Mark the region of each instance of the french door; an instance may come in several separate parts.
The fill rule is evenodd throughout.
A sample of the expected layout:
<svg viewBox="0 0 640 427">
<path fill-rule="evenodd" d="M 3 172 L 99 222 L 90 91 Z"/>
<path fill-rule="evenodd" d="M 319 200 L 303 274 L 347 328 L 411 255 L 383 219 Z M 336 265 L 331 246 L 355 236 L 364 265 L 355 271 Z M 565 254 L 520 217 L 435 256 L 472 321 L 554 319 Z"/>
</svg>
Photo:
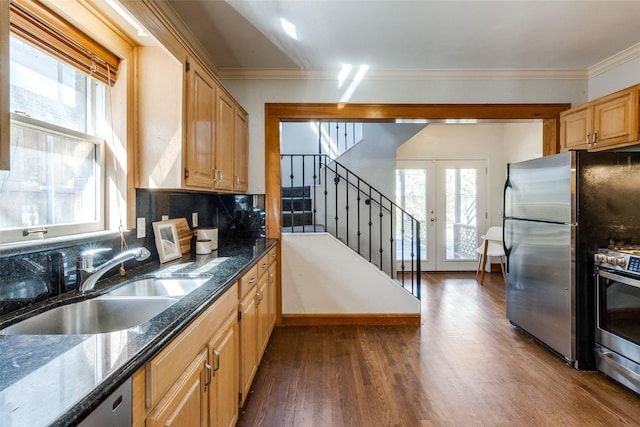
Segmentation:
<svg viewBox="0 0 640 427">
<path fill-rule="evenodd" d="M 486 230 L 487 218 L 487 162 L 483 160 L 434 160 L 432 161 L 398 161 L 396 173 L 396 195 L 397 203 L 421 222 L 421 268 L 425 271 L 458 271 L 473 270 L 477 268 L 477 249 L 480 235 Z"/>
</svg>

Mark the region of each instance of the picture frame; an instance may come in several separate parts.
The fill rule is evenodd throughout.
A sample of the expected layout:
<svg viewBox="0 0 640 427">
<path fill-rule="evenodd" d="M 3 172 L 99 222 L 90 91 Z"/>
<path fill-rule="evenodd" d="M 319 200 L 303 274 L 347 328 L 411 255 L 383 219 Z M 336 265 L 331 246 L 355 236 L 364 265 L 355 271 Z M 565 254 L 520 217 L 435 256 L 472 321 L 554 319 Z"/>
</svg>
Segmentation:
<svg viewBox="0 0 640 427">
<path fill-rule="evenodd" d="M 182 253 L 178 236 L 176 225 L 174 221 L 169 220 L 165 221 L 152 222 L 155 238 L 156 247 L 159 255 L 160 264 L 182 257 Z"/>
</svg>

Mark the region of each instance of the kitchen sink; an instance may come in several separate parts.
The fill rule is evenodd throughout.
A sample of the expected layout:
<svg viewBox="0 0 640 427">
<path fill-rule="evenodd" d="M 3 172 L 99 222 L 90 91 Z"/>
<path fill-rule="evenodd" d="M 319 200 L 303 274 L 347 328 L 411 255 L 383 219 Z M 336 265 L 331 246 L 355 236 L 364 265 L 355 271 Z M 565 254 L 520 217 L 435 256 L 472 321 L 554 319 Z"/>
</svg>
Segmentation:
<svg viewBox="0 0 640 427">
<path fill-rule="evenodd" d="M 1 335 L 37 335 L 88 334 L 105 333 L 129 329 L 146 322 L 161 313 L 181 298 L 199 287 L 210 279 L 212 274 L 164 274 L 148 275 L 135 278 L 100 296 L 54 308 L 24 320 L 0 330 Z"/>
<path fill-rule="evenodd" d="M 169 297 L 181 297 L 186 295 L 196 289 L 209 280 L 213 276 L 210 274 L 200 274 L 196 275 L 182 274 L 170 274 L 168 275 L 155 275 L 143 276 L 134 279 L 113 290 L 109 291 L 106 295 L 115 296 L 135 296 L 154 297 L 158 296 Z"/>
<path fill-rule="evenodd" d="M 139 325 L 149 320 L 162 312 L 176 302 L 179 298 L 159 297 L 119 297 L 103 296 L 92 299 L 85 300 L 54 308 L 19 322 L 0 331 L 0 334 L 9 335 L 47 335 L 104 333 L 128 329 Z"/>
</svg>

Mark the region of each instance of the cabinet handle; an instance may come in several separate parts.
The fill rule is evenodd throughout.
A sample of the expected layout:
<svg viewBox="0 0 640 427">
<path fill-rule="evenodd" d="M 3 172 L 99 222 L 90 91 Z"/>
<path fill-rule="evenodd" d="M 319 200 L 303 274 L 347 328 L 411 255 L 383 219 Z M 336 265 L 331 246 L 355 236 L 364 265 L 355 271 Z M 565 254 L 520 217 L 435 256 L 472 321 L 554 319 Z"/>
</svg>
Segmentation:
<svg viewBox="0 0 640 427">
<path fill-rule="evenodd" d="M 214 167 L 212 170 L 212 174 L 213 178 L 212 179 L 212 183 L 218 182 L 217 181 L 217 171 Z"/>
<path fill-rule="evenodd" d="M 586 140 L 587 147 L 590 147 L 591 145 L 590 137 L 590 133 L 587 133 Z"/>
<path fill-rule="evenodd" d="M 236 184 L 239 185 L 240 183 L 240 177 L 238 176 L 236 176 Z"/>
<path fill-rule="evenodd" d="M 213 369 L 214 374 L 219 370 L 220 366 L 220 355 L 218 351 L 214 349 L 213 351 L 214 357 L 214 365 L 215 367 Z"/>
<path fill-rule="evenodd" d="M 256 277 L 252 277 L 248 282 L 250 284 L 252 284 L 256 282 L 257 280 L 257 278 Z"/>
<path fill-rule="evenodd" d="M 204 386 L 205 392 L 211 383 L 212 377 L 212 368 L 205 360 L 204 365 L 204 366 L 206 370 L 206 380 Z"/>
<path fill-rule="evenodd" d="M 268 265 L 266 262 L 264 263 L 260 266 L 264 269 L 266 269 Z"/>
<path fill-rule="evenodd" d="M 597 143 L 597 139 L 598 131 L 596 131 L 594 132 L 593 141 L 593 146 L 596 147 Z"/>
<path fill-rule="evenodd" d="M 269 275 L 269 283 L 272 284 L 274 282 L 273 279 L 274 276 L 273 273 L 270 272 Z"/>
<path fill-rule="evenodd" d="M 276 257 L 276 253 L 275 252 L 270 254 L 271 258 L 275 258 Z"/>
</svg>

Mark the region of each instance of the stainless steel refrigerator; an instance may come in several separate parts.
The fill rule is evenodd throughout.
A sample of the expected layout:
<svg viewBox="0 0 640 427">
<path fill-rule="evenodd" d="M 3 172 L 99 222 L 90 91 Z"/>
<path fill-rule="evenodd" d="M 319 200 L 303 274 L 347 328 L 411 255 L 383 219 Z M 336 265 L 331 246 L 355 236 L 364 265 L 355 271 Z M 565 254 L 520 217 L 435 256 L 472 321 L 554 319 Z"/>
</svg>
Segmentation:
<svg viewBox="0 0 640 427">
<path fill-rule="evenodd" d="M 634 193 L 626 190 L 621 193 L 618 187 L 625 182 L 625 169 L 632 164 L 637 165 L 639 153 L 591 153 L 578 151 L 565 153 L 508 165 L 503 197 L 504 209 L 503 231 L 506 256 L 506 314 L 511 323 L 525 331 L 579 369 L 595 369 L 594 348 L 595 300 L 593 272 L 593 255 L 598 247 L 605 247 L 613 240 L 630 238 L 629 231 L 633 220 L 634 212 L 622 198 L 628 198 Z"/>
</svg>

